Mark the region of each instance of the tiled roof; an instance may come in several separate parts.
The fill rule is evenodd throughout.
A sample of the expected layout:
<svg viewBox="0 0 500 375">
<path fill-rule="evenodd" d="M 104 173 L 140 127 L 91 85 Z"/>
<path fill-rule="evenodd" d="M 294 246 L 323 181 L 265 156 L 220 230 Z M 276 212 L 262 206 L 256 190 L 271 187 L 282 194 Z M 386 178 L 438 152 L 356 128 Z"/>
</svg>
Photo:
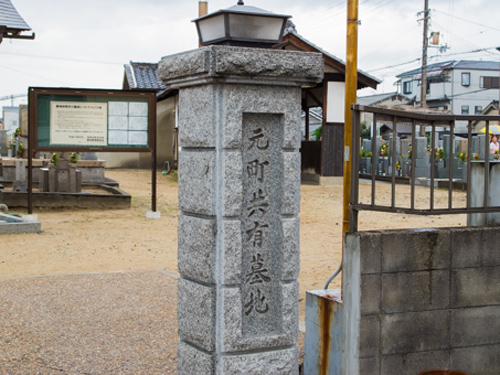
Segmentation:
<svg viewBox="0 0 500 375">
<path fill-rule="evenodd" d="M 149 89 L 164 90 L 166 87 L 159 81 L 158 76 L 158 63 L 146 63 L 132 62 L 124 65 L 126 77 L 129 85 L 130 89 Z"/>
<path fill-rule="evenodd" d="M 297 32 L 293 24 L 288 23 L 284 35 L 285 36 L 288 34 L 292 34 L 305 43 L 308 44 L 320 52 L 339 63 L 345 66 L 346 64 L 344 61 L 311 42 L 299 34 Z M 369 78 L 378 83 L 382 82 L 381 80 L 359 69 L 358 68 L 358 73 L 363 75 Z"/>
<path fill-rule="evenodd" d="M 453 68 L 458 69 L 482 70 L 491 70 L 498 71 L 499 69 L 499 63 L 494 61 L 477 61 L 461 60 L 456 63 Z"/>
<path fill-rule="evenodd" d="M 15 30 L 24 31 L 31 30 L 30 26 L 27 24 L 18 12 L 13 5 L 10 0 L 0 0 L 0 26 L 6 26 L 7 30 Z"/>
<path fill-rule="evenodd" d="M 446 61 L 444 62 L 436 63 L 427 65 L 427 72 L 438 71 L 448 66 L 451 66 L 457 62 L 455 61 Z M 399 78 L 403 77 L 417 74 L 421 73 L 421 67 L 399 74 L 399 75 L 395 76 Z"/>
<path fill-rule="evenodd" d="M 432 64 L 427 65 L 427 72 L 440 71 L 440 70 L 453 69 L 481 70 L 488 70 L 499 71 L 499 63 L 494 61 L 484 61 L 462 60 L 458 61 L 452 60 L 453 61 L 448 61 Z M 399 78 L 419 74 L 420 74 L 422 69 L 421 67 L 405 72 L 395 76 Z"/>
<path fill-rule="evenodd" d="M 357 99 L 357 103 L 361 105 L 369 106 L 370 105 L 374 105 L 383 101 L 391 98 L 396 96 L 397 97 L 401 97 L 402 100 L 405 100 L 409 102 L 412 99 L 396 92 L 392 92 L 390 93 L 386 93 L 374 95 L 359 97 Z"/>
</svg>

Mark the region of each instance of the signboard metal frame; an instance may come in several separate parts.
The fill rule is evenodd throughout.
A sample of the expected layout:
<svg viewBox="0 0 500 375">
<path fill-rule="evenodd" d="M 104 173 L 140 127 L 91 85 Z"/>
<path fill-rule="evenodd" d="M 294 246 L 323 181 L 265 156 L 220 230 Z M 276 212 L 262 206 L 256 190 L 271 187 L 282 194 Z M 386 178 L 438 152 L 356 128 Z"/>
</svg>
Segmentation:
<svg viewBox="0 0 500 375">
<path fill-rule="evenodd" d="M 156 128 L 156 90 L 131 91 L 111 89 L 56 88 L 42 87 L 29 87 L 28 92 L 28 213 L 31 214 L 33 210 L 32 179 L 32 158 L 36 152 L 145 152 L 151 152 L 152 182 L 152 211 L 156 213 L 156 169 L 157 165 L 156 154 L 157 141 Z M 39 100 L 42 95 L 46 100 L 60 102 L 67 98 L 76 104 L 86 103 L 92 105 L 99 103 L 106 103 L 124 101 L 148 103 L 147 124 L 148 145 L 124 145 L 112 146 L 94 145 L 84 146 L 75 144 L 71 145 L 53 145 L 49 136 L 49 144 L 40 144 L 48 141 L 41 142 L 41 130 L 47 130 L 47 123 L 40 127 L 39 121 L 44 115 L 40 113 Z M 48 124 L 48 131 L 50 135 L 51 115 L 49 110 L 44 119 Z M 109 134 L 110 124 L 108 119 L 106 129 Z M 45 98 L 50 95 L 54 100 Z"/>
</svg>

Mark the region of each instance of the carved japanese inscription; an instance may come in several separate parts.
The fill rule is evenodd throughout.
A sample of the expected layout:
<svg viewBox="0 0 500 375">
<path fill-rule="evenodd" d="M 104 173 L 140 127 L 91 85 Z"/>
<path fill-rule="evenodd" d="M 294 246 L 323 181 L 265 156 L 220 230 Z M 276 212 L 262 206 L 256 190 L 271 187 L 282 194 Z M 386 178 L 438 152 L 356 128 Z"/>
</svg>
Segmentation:
<svg viewBox="0 0 500 375">
<path fill-rule="evenodd" d="M 280 269 L 279 265 L 283 255 L 283 233 L 280 215 L 283 192 L 283 164 L 282 147 L 283 135 L 282 116 L 273 114 L 243 114 L 243 207 L 241 215 L 243 241 L 242 278 L 242 299 L 243 335 L 256 336 L 282 333 L 282 297 L 280 287 Z"/>
</svg>

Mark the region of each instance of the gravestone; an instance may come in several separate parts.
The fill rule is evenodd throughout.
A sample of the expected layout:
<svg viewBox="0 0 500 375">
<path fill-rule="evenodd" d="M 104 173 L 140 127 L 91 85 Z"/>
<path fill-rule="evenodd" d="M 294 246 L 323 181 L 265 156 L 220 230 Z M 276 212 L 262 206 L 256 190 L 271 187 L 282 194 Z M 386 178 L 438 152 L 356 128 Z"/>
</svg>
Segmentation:
<svg viewBox="0 0 500 375">
<path fill-rule="evenodd" d="M 81 187 L 82 175 L 81 171 L 76 169 L 76 166 L 72 165 L 69 160 L 61 159 L 56 166 L 50 163 L 49 168 L 41 168 L 39 187 L 42 192 L 56 192 L 77 193 L 81 192 Z"/>
<path fill-rule="evenodd" d="M 429 158 L 427 150 L 427 138 L 423 137 L 416 137 L 412 148 L 412 152 L 415 152 L 415 177 L 430 177 L 430 171 Z"/>
<path fill-rule="evenodd" d="M 489 154 L 489 139 L 486 138 L 485 134 L 480 134 L 475 138 L 477 139 L 475 143 L 475 151 L 472 152 L 475 153 L 479 154 L 479 159 L 481 160 L 485 160 L 485 143 L 488 142 L 488 156 Z"/>
<path fill-rule="evenodd" d="M 360 168 L 360 172 L 363 173 L 367 173 L 371 174 L 372 172 L 372 162 L 373 158 L 372 145 L 372 140 L 370 139 L 363 139 L 362 142 L 362 146 L 365 150 L 367 154 L 372 151 L 372 156 L 370 157 L 366 157 L 364 161 L 360 159 L 360 161 L 362 164 L 362 168 Z"/>
<path fill-rule="evenodd" d="M 0 157 L 2 156 L 6 156 L 8 155 L 9 137 L 7 133 L 7 130 L 0 130 Z"/>
<path fill-rule="evenodd" d="M 23 159 L 16 159 L 15 176 L 15 180 L 13 181 L 12 190 L 18 192 L 27 192 L 26 168 L 26 161 Z"/>
<path fill-rule="evenodd" d="M 437 147 L 442 146 L 442 142 L 440 140 L 440 136 L 439 132 L 435 132 L 434 137 L 435 141 L 434 143 L 435 147 Z M 432 139 L 429 139 L 429 144 L 433 145 L 432 144 Z"/>
<path fill-rule="evenodd" d="M 457 147 L 457 154 L 463 153 L 467 154 L 468 152 L 468 139 L 459 139 L 457 140 L 456 140 L 458 144 Z"/>
<path fill-rule="evenodd" d="M 362 143 L 362 147 L 367 151 L 365 152 L 371 152 L 372 150 L 372 140 L 370 139 L 363 139 Z"/>
<path fill-rule="evenodd" d="M 450 148 L 450 135 L 443 135 L 443 139 L 440 143 L 436 142 L 435 148 L 443 147 L 444 153 L 444 159 L 440 160 L 435 160 L 435 173 L 434 177 L 442 179 L 449 179 L 449 166 L 450 168 L 449 159 L 450 153 L 453 154 L 453 148 L 454 147 Z"/>
<path fill-rule="evenodd" d="M 168 88 L 179 88 L 179 143 L 182 148 L 179 158 L 179 215 L 178 265 L 181 276 L 178 283 L 178 375 L 207 374 L 298 374 L 298 320 L 299 226 L 298 215 L 300 203 L 300 108 L 301 86 L 321 81 L 323 62 L 320 54 L 223 46 L 212 46 L 162 58 L 159 67 L 159 77 Z"/>
<path fill-rule="evenodd" d="M 445 157 L 446 163 L 444 164 L 447 164 L 450 154 L 453 155 L 454 153 L 454 140 L 452 140 L 453 143 L 451 149 L 450 146 L 450 135 L 443 135 L 443 139 L 442 146 L 445 153 Z"/>
<path fill-rule="evenodd" d="M 375 157 L 375 163 L 376 173 L 378 174 L 382 174 L 383 172 L 383 163 L 380 154 L 380 148 L 383 141 L 382 137 L 381 136 L 377 136 L 375 145 L 376 147 L 374 151 Z"/>
<path fill-rule="evenodd" d="M 402 154 L 407 158 L 405 159 L 409 159 L 409 150 L 412 144 L 412 141 L 409 139 L 403 139 L 400 141 L 401 147 L 401 154 Z"/>
</svg>

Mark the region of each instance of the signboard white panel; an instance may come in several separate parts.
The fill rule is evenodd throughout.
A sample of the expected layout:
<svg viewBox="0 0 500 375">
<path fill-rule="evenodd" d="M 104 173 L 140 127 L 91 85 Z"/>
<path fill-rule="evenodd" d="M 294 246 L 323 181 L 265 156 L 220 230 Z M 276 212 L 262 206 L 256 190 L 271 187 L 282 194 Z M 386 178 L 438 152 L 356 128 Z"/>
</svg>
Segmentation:
<svg viewBox="0 0 500 375">
<path fill-rule="evenodd" d="M 53 145 L 70 145 L 93 146 L 107 146 L 107 124 L 108 120 L 107 111 L 107 103 L 81 102 L 50 101 L 50 143 Z"/>
</svg>

